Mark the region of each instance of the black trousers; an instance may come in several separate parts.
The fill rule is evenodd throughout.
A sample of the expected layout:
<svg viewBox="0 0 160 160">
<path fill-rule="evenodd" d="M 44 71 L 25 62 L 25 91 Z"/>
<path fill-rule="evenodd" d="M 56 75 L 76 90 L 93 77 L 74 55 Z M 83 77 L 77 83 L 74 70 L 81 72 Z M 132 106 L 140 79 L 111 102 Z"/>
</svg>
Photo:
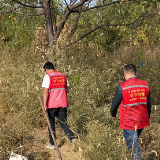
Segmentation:
<svg viewBox="0 0 160 160">
<path fill-rule="evenodd" d="M 69 128 L 67 124 L 67 108 L 65 107 L 61 107 L 63 108 L 54 108 L 48 109 L 48 116 L 51 126 L 52 132 L 53 130 L 54 137 L 56 137 L 55 128 L 55 118 L 56 116 L 61 127 L 65 133 L 65 134 L 69 139 L 71 141 L 75 138 L 72 132 Z M 54 142 L 51 135 L 49 128 L 48 127 L 49 133 L 49 137 L 51 146 L 52 145 L 54 145 Z"/>
</svg>

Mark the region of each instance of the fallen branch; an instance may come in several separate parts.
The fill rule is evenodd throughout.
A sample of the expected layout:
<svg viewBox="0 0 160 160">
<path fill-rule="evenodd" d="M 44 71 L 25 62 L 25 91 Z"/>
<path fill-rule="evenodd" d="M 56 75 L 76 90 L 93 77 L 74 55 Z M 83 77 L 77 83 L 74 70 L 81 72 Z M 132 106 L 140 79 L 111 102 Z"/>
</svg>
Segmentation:
<svg viewBox="0 0 160 160">
<path fill-rule="evenodd" d="M 62 160 L 62 158 L 58 147 L 54 136 L 53 133 L 52 129 L 51 128 L 51 127 L 48 116 L 43 105 L 40 97 L 39 96 L 40 103 L 43 111 L 47 120 L 48 126 L 51 133 L 52 139 L 53 137 L 54 144 L 56 148 L 58 155 L 59 159 Z"/>
</svg>

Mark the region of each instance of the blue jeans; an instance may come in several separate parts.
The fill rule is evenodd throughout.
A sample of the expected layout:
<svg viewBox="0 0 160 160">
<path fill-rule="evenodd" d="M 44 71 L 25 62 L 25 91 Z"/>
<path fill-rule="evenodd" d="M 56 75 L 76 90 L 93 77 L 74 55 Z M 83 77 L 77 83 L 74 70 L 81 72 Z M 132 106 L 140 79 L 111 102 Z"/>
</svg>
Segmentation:
<svg viewBox="0 0 160 160">
<path fill-rule="evenodd" d="M 139 147 L 139 143 L 138 138 L 140 135 L 143 129 L 138 129 L 137 131 L 133 130 L 129 130 L 123 129 L 123 134 L 125 138 L 128 150 L 132 153 L 132 159 L 135 160 L 142 160 L 141 155 L 141 153 Z"/>
<path fill-rule="evenodd" d="M 69 139 L 71 142 L 74 138 L 75 140 L 75 138 L 72 132 L 69 128 L 67 124 L 67 108 L 63 107 L 65 108 L 54 108 L 48 109 L 48 116 L 50 123 L 52 131 L 53 131 L 54 137 L 56 137 L 55 128 L 55 118 L 56 116 L 61 127 L 65 133 L 65 134 Z M 54 140 L 53 142 L 52 136 L 48 127 L 49 134 L 50 144 L 53 145 L 54 145 Z"/>
</svg>

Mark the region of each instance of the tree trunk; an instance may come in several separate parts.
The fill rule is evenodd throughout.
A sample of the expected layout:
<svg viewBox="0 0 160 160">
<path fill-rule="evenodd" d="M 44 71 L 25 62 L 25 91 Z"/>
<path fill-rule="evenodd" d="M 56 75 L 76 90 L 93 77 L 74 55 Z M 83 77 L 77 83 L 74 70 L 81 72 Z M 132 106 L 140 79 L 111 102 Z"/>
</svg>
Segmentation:
<svg viewBox="0 0 160 160">
<path fill-rule="evenodd" d="M 67 11 L 66 11 L 62 21 L 61 22 L 57 29 L 55 34 L 54 35 L 53 40 L 57 40 L 58 39 L 61 32 L 64 27 L 65 24 L 68 19 L 68 18 L 71 13 L 71 11 L 67 9 Z"/>
<path fill-rule="evenodd" d="M 51 11 L 50 0 L 44 0 L 42 1 L 44 9 L 44 10 L 46 21 L 46 27 L 47 33 L 48 43 L 50 47 L 52 44 L 54 35 L 53 34 L 53 29 L 52 18 Z"/>
</svg>

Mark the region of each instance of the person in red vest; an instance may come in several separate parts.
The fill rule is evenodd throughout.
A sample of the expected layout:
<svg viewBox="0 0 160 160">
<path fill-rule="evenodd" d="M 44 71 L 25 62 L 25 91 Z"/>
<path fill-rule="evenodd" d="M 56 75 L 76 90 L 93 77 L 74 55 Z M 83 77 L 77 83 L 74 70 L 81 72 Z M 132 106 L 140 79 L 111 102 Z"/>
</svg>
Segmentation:
<svg viewBox="0 0 160 160">
<path fill-rule="evenodd" d="M 123 129 L 123 134 L 125 138 L 127 146 L 127 147 L 132 153 L 132 159 L 137 160 L 142 160 L 140 151 L 138 138 L 140 135 L 143 129 L 149 126 L 149 122 L 151 111 L 151 98 L 148 83 L 145 81 L 141 80 L 136 77 L 136 72 L 137 74 L 136 67 L 132 64 L 127 64 L 124 68 L 124 75 L 125 81 L 119 84 L 116 90 L 116 91 L 115 95 L 112 101 L 112 104 L 110 112 L 112 117 L 116 117 L 118 107 L 120 107 L 120 128 Z"/>
<path fill-rule="evenodd" d="M 55 117 L 57 117 L 59 123 L 65 134 L 69 139 L 71 143 L 73 146 L 74 148 L 75 138 L 72 132 L 67 125 L 67 109 L 68 105 L 67 96 L 69 84 L 67 79 L 65 75 L 62 73 L 56 71 L 55 72 L 53 63 L 49 62 L 46 62 L 43 67 L 46 73 L 46 74 L 43 79 L 42 87 L 44 88 L 43 95 L 43 102 L 45 109 L 48 113 L 48 116 L 51 126 L 54 136 L 56 136 L 55 131 Z M 53 149 L 55 149 L 54 142 L 51 135 L 49 128 L 49 134 L 50 144 L 46 146 L 46 148 Z"/>
</svg>

